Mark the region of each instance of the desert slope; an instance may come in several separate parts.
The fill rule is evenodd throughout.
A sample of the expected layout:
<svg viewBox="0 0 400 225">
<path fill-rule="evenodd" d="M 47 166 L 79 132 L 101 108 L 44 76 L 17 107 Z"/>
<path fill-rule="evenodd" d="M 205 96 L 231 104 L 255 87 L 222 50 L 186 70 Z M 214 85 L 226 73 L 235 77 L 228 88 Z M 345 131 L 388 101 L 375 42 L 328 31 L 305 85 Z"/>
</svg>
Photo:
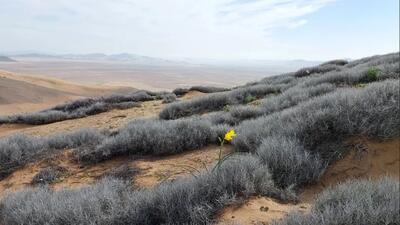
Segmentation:
<svg viewBox="0 0 400 225">
<path fill-rule="evenodd" d="M 25 103 L 29 102 L 32 103 L 38 103 L 48 98 L 58 98 L 64 96 L 71 95 L 71 93 L 60 91 L 53 89 L 41 86 L 36 85 L 23 81 L 16 80 L 5 77 L 0 77 L 0 104 Z"/>
<path fill-rule="evenodd" d="M 6 114 L 17 113 L 40 110 L 67 101 L 79 98 L 114 93 L 126 93 L 134 90 L 134 88 L 122 87 L 100 86 L 86 86 L 68 82 L 61 80 L 43 77 L 35 77 L 0 71 L 0 112 L 2 115 Z"/>
</svg>

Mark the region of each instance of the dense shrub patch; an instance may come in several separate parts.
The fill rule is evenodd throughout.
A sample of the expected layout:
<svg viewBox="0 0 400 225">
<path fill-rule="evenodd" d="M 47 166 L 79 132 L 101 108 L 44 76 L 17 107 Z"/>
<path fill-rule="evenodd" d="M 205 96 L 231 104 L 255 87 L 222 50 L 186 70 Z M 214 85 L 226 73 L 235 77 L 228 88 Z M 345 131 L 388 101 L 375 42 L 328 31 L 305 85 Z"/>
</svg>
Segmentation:
<svg viewBox="0 0 400 225">
<path fill-rule="evenodd" d="M 304 77 L 309 76 L 313 74 L 320 73 L 324 73 L 335 70 L 339 70 L 338 66 L 330 64 L 324 64 L 326 65 L 321 65 L 314 67 L 304 68 L 298 71 L 294 74 L 294 76 L 299 78 L 300 77 Z"/>
<path fill-rule="evenodd" d="M 247 105 L 245 106 L 235 106 L 230 108 L 228 113 L 220 114 L 214 114 L 207 116 L 210 120 L 217 124 L 226 123 L 232 125 L 237 125 L 243 121 L 281 111 L 288 108 L 298 105 L 300 103 L 308 101 L 315 97 L 323 95 L 331 92 L 336 89 L 334 85 L 330 84 L 322 84 L 314 87 L 296 87 L 290 88 L 281 94 L 273 96 L 269 96 L 261 101 L 258 106 Z M 219 118 L 215 117 L 219 116 Z"/>
<path fill-rule="evenodd" d="M 216 141 L 216 135 L 211 128 L 211 123 L 195 118 L 190 118 L 181 120 L 171 121 L 145 120 L 140 120 L 132 122 L 119 130 L 118 134 L 109 137 L 105 139 L 97 146 L 90 146 L 76 149 L 75 153 L 78 160 L 89 161 L 99 161 L 107 159 L 117 155 L 136 154 L 163 155 L 177 153 L 181 152 L 185 150 L 196 149 Z"/>
<path fill-rule="evenodd" d="M 230 105 L 234 105 L 246 103 L 249 98 L 260 98 L 266 95 L 274 93 L 279 93 L 281 88 L 280 86 L 273 86 L 260 84 L 254 86 L 239 88 L 227 92 L 215 93 L 193 99 L 189 101 L 184 101 L 171 104 L 166 107 L 160 114 L 160 118 L 165 120 L 176 119 L 183 117 L 189 116 L 206 112 L 222 110 L 225 106 Z"/>
<path fill-rule="evenodd" d="M 345 137 L 356 135 L 385 138 L 400 136 L 398 127 L 400 126 L 399 107 L 396 103 L 400 101 L 399 92 L 399 82 L 395 80 L 390 80 L 373 84 L 362 90 L 342 90 L 314 99 L 304 104 L 276 113 L 253 120 L 245 121 L 238 126 L 237 131 L 239 135 L 234 141 L 234 145 L 237 151 L 255 152 L 266 158 L 270 171 L 280 171 L 279 177 L 275 176 L 274 179 L 278 186 L 285 187 L 293 185 L 301 185 L 312 182 L 324 171 L 325 165 L 342 156 L 344 149 L 341 143 Z M 301 173 L 307 177 L 303 178 L 298 173 L 299 164 L 303 169 L 310 168 L 309 173 Z M 273 163 L 272 158 L 282 159 L 285 164 L 279 164 Z M 302 161 L 313 161 L 312 166 L 303 165 Z M 290 145 L 281 145 L 286 142 Z M 320 170 L 311 170 L 313 168 Z"/>
<path fill-rule="evenodd" d="M 101 141 L 106 136 L 102 133 L 93 129 L 83 129 L 78 131 L 69 133 L 65 133 L 43 138 L 27 136 L 22 134 L 17 134 L 0 140 L 0 180 L 13 171 L 29 162 L 30 162 L 39 158 L 59 151 L 68 148 L 72 148 L 84 145 L 95 145 Z"/>
</svg>

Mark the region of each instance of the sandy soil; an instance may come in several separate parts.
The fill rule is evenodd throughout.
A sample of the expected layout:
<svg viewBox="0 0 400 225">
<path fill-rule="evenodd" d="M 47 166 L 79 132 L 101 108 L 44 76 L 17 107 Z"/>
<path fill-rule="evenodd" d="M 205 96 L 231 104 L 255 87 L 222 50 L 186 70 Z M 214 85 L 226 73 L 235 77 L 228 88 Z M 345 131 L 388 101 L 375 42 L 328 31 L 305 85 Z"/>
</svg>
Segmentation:
<svg viewBox="0 0 400 225">
<path fill-rule="evenodd" d="M 309 203 L 289 204 L 284 204 L 280 203 L 274 199 L 260 196 L 256 196 L 249 199 L 243 204 L 235 205 L 231 206 L 224 210 L 221 216 L 219 225 L 228 224 L 239 224 L 244 225 L 249 224 L 253 225 L 258 224 L 267 224 L 273 220 L 282 218 L 289 212 L 293 210 L 297 210 L 305 213 L 309 210 L 311 205 Z"/>
<path fill-rule="evenodd" d="M 190 99 L 192 98 L 202 96 L 207 94 L 205 93 L 204 93 L 197 91 L 190 91 L 187 93 L 183 96 L 182 95 L 182 99 Z"/>
<path fill-rule="evenodd" d="M 0 76 L 0 115 L 6 115 L 14 113 L 19 113 L 29 111 L 35 111 L 44 108 L 46 108 L 59 103 L 79 98 L 80 96 L 71 93 L 58 90 L 50 88 L 40 86 L 23 81 L 16 80 Z"/>
<path fill-rule="evenodd" d="M 307 187 L 305 187 L 304 191 L 300 196 L 300 203 L 296 205 L 292 204 L 281 204 L 270 198 L 260 197 L 253 197 L 241 205 L 236 205 L 228 207 L 221 212 L 220 219 L 221 224 L 237 223 L 245 225 L 262 224 L 268 224 L 273 220 L 277 220 L 282 218 L 289 212 L 293 210 L 298 210 L 306 213 L 310 208 L 316 196 L 328 187 L 350 179 L 371 177 L 376 178 L 386 175 L 393 176 L 399 178 L 400 168 L 400 139 L 389 140 L 385 141 L 360 139 L 355 140 L 349 140 L 356 146 L 347 156 L 330 166 L 318 184 Z"/>
<path fill-rule="evenodd" d="M 218 160 L 220 150 L 222 150 L 222 154 L 225 155 L 233 151 L 230 145 L 225 145 L 222 149 L 218 146 L 211 145 L 213 146 L 208 146 L 201 149 L 185 152 L 179 155 L 175 155 L 166 157 L 162 157 L 156 158 L 152 157 L 144 160 L 137 160 L 135 163 L 137 167 L 141 169 L 140 173 L 136 178 L 136 183 L 142 187 L 151 187 L 166 180 L 178 178 L 177 177 L 191 174 L 196 175 L 197 173 Z"/>
</svg>

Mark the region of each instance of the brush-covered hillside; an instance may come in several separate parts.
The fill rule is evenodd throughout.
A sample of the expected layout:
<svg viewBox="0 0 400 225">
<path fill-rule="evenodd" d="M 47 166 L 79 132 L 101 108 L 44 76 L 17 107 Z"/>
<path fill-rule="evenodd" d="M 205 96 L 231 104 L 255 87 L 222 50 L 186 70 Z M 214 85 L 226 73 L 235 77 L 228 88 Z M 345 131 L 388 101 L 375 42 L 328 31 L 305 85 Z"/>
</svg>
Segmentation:
<svg viewBox="0 0 400 225">
<path fill-rule="evenodd" d="M 61 104 L 41 111 L 0 116 L 0 225 L 41 225 L 45 224 L 82 225 L 136 224 L 140 225 L 171 224 L 236 224 L 317 225 L 400 224 L 399 172 L 400 168 L 400 116 L 399 99 L 400 57 L 398 52 L 351 61 L 335 60 L 294 72 L 266 78 L 259 81 L 228 89 L 202 86 L 176 89 L 172 92 L 137 91 L 126 94 L 117 94 L 81 99 Z"/>
</svg>

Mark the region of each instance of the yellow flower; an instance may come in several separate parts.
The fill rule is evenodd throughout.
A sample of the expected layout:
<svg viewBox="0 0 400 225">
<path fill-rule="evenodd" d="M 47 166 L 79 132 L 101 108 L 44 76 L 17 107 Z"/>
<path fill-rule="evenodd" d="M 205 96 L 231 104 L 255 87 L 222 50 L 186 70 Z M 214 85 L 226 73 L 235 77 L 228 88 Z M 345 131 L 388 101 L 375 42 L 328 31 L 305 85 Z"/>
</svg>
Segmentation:
<svg viewBox="0 0 400 225">
<path fill-rule="evenodd" d="M 225 134 L 224 140 L 229 141 L 231 141 L 236 135 L 235 131 L 233 129 L 229 131 Z"/>
</svg>

